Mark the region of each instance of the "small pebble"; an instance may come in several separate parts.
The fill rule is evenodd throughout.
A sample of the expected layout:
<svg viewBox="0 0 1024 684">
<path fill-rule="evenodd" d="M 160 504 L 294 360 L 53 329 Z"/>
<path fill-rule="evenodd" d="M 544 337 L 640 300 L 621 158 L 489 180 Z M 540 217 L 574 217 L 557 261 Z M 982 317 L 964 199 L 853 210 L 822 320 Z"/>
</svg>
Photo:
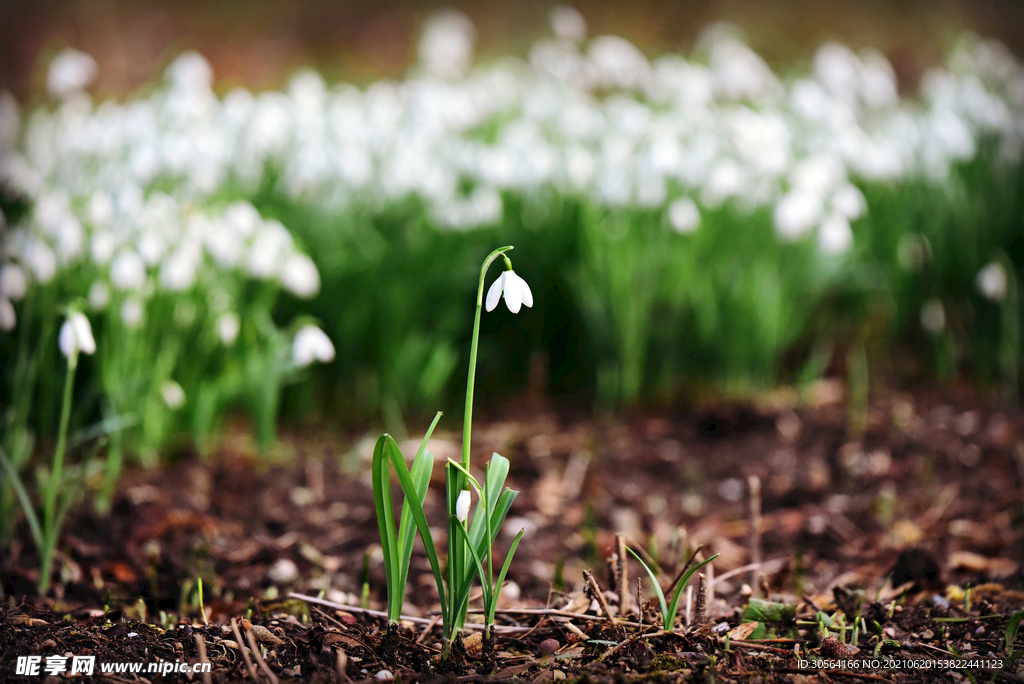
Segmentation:
<svg viewBox="0 0 1024 684">
<path fill-rule="evenodd" d="M 375 678 L 379 680 L 390 680 L 394 678 L 393 674 L 390 670 L 383 669 L 376 674 Z"/>
<path fill-rule="evenodd" d="M 299 578 L 299 572 L 298 568 L 294 562 L 287 558 L 280 558 L 269 569 L 267 573 L 268 577 L 276 584 L 290 584 Z"/>
<path fill-rule="evenodd" d="M 544 657 L 552 654 L 559 649 L 560 645 L 557 639 L 550 638 L 544 640 L 539 644 L 538 653 L 538 657 Z"/>
</svg>

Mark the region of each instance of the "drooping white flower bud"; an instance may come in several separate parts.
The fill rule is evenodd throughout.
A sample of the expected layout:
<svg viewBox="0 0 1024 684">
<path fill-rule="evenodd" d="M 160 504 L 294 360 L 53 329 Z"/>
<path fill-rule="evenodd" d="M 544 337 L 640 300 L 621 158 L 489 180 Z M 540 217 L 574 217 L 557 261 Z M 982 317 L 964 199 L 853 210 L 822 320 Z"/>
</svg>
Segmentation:
<svg viewBox="0 0 1024 684">
<path fill-rule="evenodd" d="M 161 391 L 161 395 L 165 403 L 169 408 L 174 409 L 180 408 L 184 404 L 186 397 L 183 389 L 176 381 L 170 380 L 162 384 Z"/>
<path fill-rule="evenodd" d="M 1002 265 L 994 261 L 988 264 L 979 271 L 976 278 L 976 286 L 978 290 L 983 296 L 992 301 L 999 302 L 1005 298 L 1007 290 L 1007 277 Z"/>
<path fill-rule="evenodd" d="M 16 327 L 17 321 L 16 313 L 10 300 L 0 295 L 0 330 L 5 332 L 12 330 Z"/>
<path fill-rule="evenodd" d="M 459 521 L 465 524 L 468 518 L 471 500 L 470 492 L 467 488 L 460 493 L 456 503 L 456 516 Z"/>
<path fill-rule="evenodd" d="M 297 366 L 304 367 L 316 361 L 327 363 L 333 360 L 335 356 L 335 349 L 332 342 L 322 330 L 314 325 L 306 325 L 298 331 L 293 341 L 292 350 L 292 360 Z"/>
<path fill-rule="evenodd" d="M 24 271 L 17 265 L 8 263 L 0 267 L 0 295 L 11 300 L 17 301 L 23 298 L 27 290 L 27 280 Z"/>
<path fill-rule="evenodd" d="M 77 357 L 79 352 L 91 355 L 96 351 L 96 345 L 88 318 L 82 313 L 74 311 L 68 317 L 62 326 L 59 333 L 59 346 L 62 353 L 68 358 Z"/>
</svg>

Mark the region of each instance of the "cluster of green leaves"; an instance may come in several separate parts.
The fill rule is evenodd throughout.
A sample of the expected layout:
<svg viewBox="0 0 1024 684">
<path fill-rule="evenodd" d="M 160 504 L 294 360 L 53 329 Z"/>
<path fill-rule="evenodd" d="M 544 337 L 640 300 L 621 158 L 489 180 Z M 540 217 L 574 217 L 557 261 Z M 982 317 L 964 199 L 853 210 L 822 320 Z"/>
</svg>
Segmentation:
<svg viewBox="0 0 1024 684">
<path fill-rule="evenodd" d="M 658 581 L 657 576 L 647 563 L 631 549 L 627 549 L 643 567 L 650 578 L 659 602 L 663 619 L 663 629 L 667 631 L 673 630 L 675 625 L 679 603 L 683 590 L 693 575 L 701 568 L 710 563 L 721 554 L 716 554 L 688 568 L 676 583 L 670 600 L 666 600 L 665 594 Z"/>
<path fill-rule="evenodd" d="M 450 642 L 464 625 L 472 587 L 477 577 L 481 579 L 486 625 L 493 625 L 500 590 L 524 530 L 516 535 L 497 577 L 493 572 L 493 545 L 517 492 L 504 485 L 509 467 L 508 459 L 493 453 L 482 484 L 459 464 L 452 461 L 446 465 L 448 531 L 448 582 L 443 578 L 442 561 L 423 508 L 433 466 L 433 454 L 425 447 L 441 413 L 438 413 L 422 441 L 410 468 L 393 438 L 385 433 L 376 443 L 372 463 L 374 496 L 383 552 L 388 594 L 387 610 L 389 621 L 396 622 L 401 616 L 415 535 L 418 530 L 433 574 L 441 605 L 445 642 Z M 464 481 L 468 481 L 478 492 L 478 504 L 468 526 L 456 514 L 456 505 Z M 404 497 L 401 513 L 396 525 L 390 476 L 393 469 Z"/>
</svg>

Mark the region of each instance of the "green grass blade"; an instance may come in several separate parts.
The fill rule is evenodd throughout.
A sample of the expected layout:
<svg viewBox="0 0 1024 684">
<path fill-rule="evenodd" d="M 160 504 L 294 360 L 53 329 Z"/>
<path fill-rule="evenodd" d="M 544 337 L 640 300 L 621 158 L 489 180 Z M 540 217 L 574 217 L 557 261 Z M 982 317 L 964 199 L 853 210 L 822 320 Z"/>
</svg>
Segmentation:
<svg viewBox="0 0 1024 684">
<path fill-rule="evenodd" d="M 386 575 L 388 596 L 388 620 L 399 620 L 404 596 L 399 596 L 399 592 L 404 595 L 404 587 L 399 587 L 400 572 L 398 566 L 398 546 L 391 490 L 389 457 L 387 446 L 389 440 L 394 442 L 386 433 L 377 442 L 374 448 L 372 463 L 372 482 Z"/>
<path fill-rule="evenodd" d="M 488 624 L 493 624 L 495 619 L 495 615 L 498 598 L 513 557 L 522 538 L 525 532 L 523 527 L 515 537 L 506 556 L 505 560 L 496 580 L 492 594 L 494 599 L 487 612 L 486 620 Z"/>
<path fill-rule="evenodd" d="M 407 465 L 397 445 L 389 435 L 385 435 L 386 439 L 384 450 L 390 458 L 405 497 L 405 503 L 409 506 L 425 549 L 436 584 L 442 609 L 442 619 L 447 628 L 450 619 L 446 606 L 446 592 L 436 550 L 428 523 L 423 510 L 422 504 L 415 496 L 416 489 Z"/>
<path fill-rule="evenodd" d="M 0 461 L 9 478 L 21 505 L 37 548 L 41 552 L 43 548 L 44 538 L 37 515 L 32 506 L 31 499 L 18 473 L 8 459 L 4 451 L 0 448 Z"/>
<path fill-rule="evenodd" d="M 721 554 L 716 554 L 690 568 L 683 576 L 677 585 L 669 605 L 669 611 L 672 617 L 672 623 L 666 622 L 665 630 L 671 629 L 674 624 L 674 619 L 678 609 L 678 604 L 681 596 L 682 590 L 690 579 L 699 569 L 708 564 Z"/>
<path fill-rule="evenodd" d="M 670 628 L 669 613 L 664 593 L 659 584 L 656 576 L 650 568 L 632 549 L 627 547 L 627 549 L 642 566 L 648 574 L 651 580 L 658 597 L 663 617 L 663 626 L 666 630 Z M 674 613 L 671 617 L 674 623 Z"/>
</svg>

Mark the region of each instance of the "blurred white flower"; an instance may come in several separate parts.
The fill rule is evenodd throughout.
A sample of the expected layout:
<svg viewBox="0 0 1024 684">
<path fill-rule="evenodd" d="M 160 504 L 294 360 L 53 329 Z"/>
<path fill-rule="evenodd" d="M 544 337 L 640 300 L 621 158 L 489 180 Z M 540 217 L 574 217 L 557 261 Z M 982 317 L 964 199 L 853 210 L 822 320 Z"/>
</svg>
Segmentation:
<svg viewBox="0 0 1024 684">
<path fill-rule="evenodd" d="M 139 254 L 131 250 L 124 250 L 116 256 L 110 266 L 110 276 L 111 282 L 117 289 L 137 291 L 142 288 L 146 279 L 146 266 Z"/>
<path fill-rule="evenodd" d="M 88 294 L 88 300 L 92 309 L 99 310 L 105 308 L 109 300 L 109 289 L 105 283 L 101 281 L 94 281 L 90 287 Z"/>
<path fill-rule="evenodd" d="M 776 203 L 773 215 L 775 229 L 778 235 L 784 239 L 790 241 L 798 240 L 812 229 L 820 219 L 823 207 L 821 199 L 816 193 L 800 190 L 791 190 Z"/>
<path fill-rule="evenodd" d="M 21 299 L 25 296 L 27 289 L 27 280 L 24 272 L 18 265 L 11 263 L 7 263 L 0 267 L 0 296 L 10 300 L 17 301 Z"/>
<path fill-rule="evenodd" d="M 505 270 L 494 282 L 487 292 L 485 307 L 488 312 L 493 310 L 496 306 L 503 293 L 506 304 L 512 313 L 518 313 L 524 303 L 528 307 L 533 307 L 533 295 L 527 283 L 512 270 Z"/>
<path fill-rule="evenodd" d="M 574 42 L 581 42 L 585 39 L 587 27 L 584 17 L 576 8 L 565 5 L 560 5 L 553 8 L 549 15 L 549 22 L 554 33 L 560 38 Z"/>
<path fill-rule="evenodd" d="M 48 283 L 56 273 L 57 267 L 56 258 L 52 250 L 46 243 L 36 239 L 30 239 L 22 252 L 23 263 L 28 267 L 36 281 L 40 283 Z"/>
<path fill-rule="evenodd" d="M 335 349 L 331 341 L 321 329 L 314 325 L 305 325 L 296 333 L 292 347 L 292 362 L 299 367 L 305 367 L 316 361 L 327 363 L 333 360 L 335 356 Z"/>
<path fill-rule="evenodd" d="M 107 226 L 112 222 L 114 214 L 114 204 L 112 199 L 108 193 L 101 191 L 97 191 L 90 196 L 87 213 L 89 220 L 94 227 Z"/>
<path fill-rule="evenodd" d="M 318 271 L 312 259 L 305 254 L 294 252 L 287 256 L 281 269 L 280 278 L 285 289 L 298 297 L 307 298 L 313 297 L 320 290 L 320 280 Z"/>
<path fill-rule="evenodd" d="M 932 253 L 930 243 L 925 235 L 919 234 L 909 234 L 901 237 L 897 246 L 897 261 L 904 270 L 911 271 L 919 271 L 931 258 Z"/>
<path fill-rule="evenodd" d="M 467 522 L 469 512 L 471 503 L 471 497 L 469 489 L 465 489 L 459 493 L 456 503 L 455 511 L 457 519 L 464 524 Z"/>
<path fill-rule="evenodd" d="M 862 192 L 854 185 L 849 183 L 845 183 L 838 188 L 833 195 L 831 201 L 832 209 L 848 219 L 848 220 L 853 221 L 863 216 L 867 209 L 867 202 Z"/>
<path fill-rule="evenodd" d="M 161 395 L 166 405 L 172 409 L 179 409 L 185 402 L 186 397 L 183 388 L 176 382 L 172 380 L 168 380 L 161 385 Z"/>
<path fill-rule="evenodd" d="M 128 328 L 133 329 L 137 328 L 141 322 L 143 315 L 143 307 L 141 302 L 137 299 L 133 298 L 129 298 L 124 301 L 120 310 L 121 319 Z"/>
<path fill-rule="evenodd" d="M 465 75 L 471 64 L 475 39 L 475 28 L 467 16 L 456 9 L 447 9 L 436 13 L 427 20 L 418 48 L 418 56 L 421 64 L 428 74 L 447 79 L 456 79 Z"/>
<path fill-rule="evenodd" d="M 240 320 L 236 313 L 229 312 L 222 315 L 218 320 L 217 328 L 219 337 L 226 346 L 231 346 L 237 338 L 240 330 Z"/>
<path fill-rule="evenodd" d="M 83 90 L 93 81 L 97 73 L 97 64 L 91 56 L 79 50 L 69 48 L 60 52 L 50 63 L 47 76 L 47 88 L 52 97 L 63 98 Z"/>
<path fill-rule="evenodd" d="M 70 358 L 77 356 L 79 352 L 91 355 L 96 351 L 96 345 L 88 318 L 80 312 L 72 311 L 61 327 L 59 334 L 59 347 L 64 356 Z"/>
<path fill-rule="evenodd" d="M 212 84 L 213 74 L 211 66 L 203 56 L 195 51 L 186 51 L 177 57 L 167 68 L 165 75 L 175 87 L 185 90 L 209 90 Z"/>
<path fill-rule="evenodd" d="M 16 313 L 12 303 L 7 297 L 0 296 L 0 331 L 9 331 L 15 329 L 17 321 Z"/>
<path fill-rule="evenodd" d="M 976 279 L 976 286 L 978 290 L 983 296 L 992 301 L 999 302 L 1005 298 L 1007 290 L 1007 276 L 1001 264 L 997 262 L 993 261 L 984 266 L 978 273 Z"/>
<path fill-rule="evenodd" d="M 923 328 L 930 333 L 937 334 L 942 332 L 945 327 L 945 313 L 942 301 L 936 298 L 932 298 L 923 304 L 920 314 L 920 321 Z"/>
<path fill-rule="evenodd" d="M 670 224 L 674 230 L 680 233 L 689 233 L 694 231 L 699 226 L 701 218 L 700 212 L 696 204 L 689 198 L 683 197 L 675 200 L 671 203 L 668 209 L 668 215 Z"/>
<path fill-rule="evenodd" d="M 588 57 L 595 69 L 594 74 L 599 85 L 606 87 L 616 87 L 626 89 L 636 89 L 645 86 L 651 78 L 651 67 L 646 57 L 633 43 L 619 36 L 603 35 L 595 38 L 590 42 Z"/>
<path fill-rule="evenodd" d="M 184 291 L 191 287 L 195 279 L 197 257 L 189 249 L 180 249 L 163 261 L 160 272 L 160 282 L 168 291 Z"/>
<path fill-rule="evenodd" d="M 821 252 L 826 255 L 833 256 L 845 253 L 853 243 L 853 234 L 849 223 L 845 216 L 837 213 L 832 213 L 822 222 L 818 229 L 818 245 Z"/>
</svg>

